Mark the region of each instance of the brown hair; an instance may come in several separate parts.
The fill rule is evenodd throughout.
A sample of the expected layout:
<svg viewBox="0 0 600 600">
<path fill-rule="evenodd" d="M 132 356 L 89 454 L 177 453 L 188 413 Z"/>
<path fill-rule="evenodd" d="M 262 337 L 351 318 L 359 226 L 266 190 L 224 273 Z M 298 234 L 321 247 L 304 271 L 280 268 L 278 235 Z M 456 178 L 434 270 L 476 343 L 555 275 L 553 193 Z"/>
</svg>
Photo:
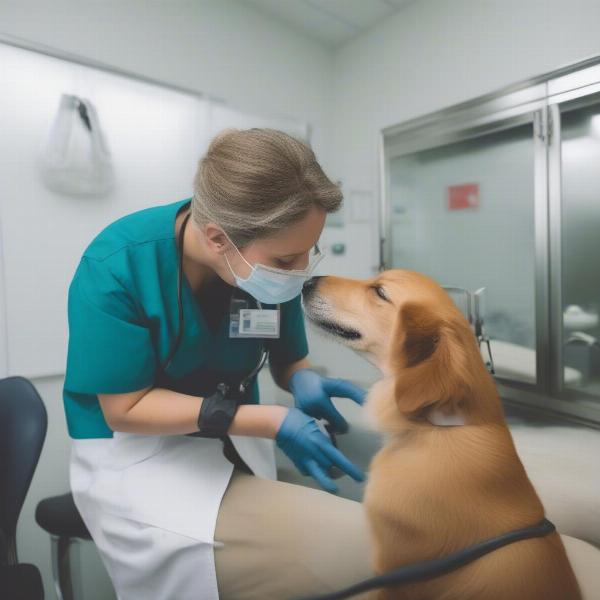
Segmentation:
<svg viewBox="0 0 600 600">
<path fill-rule="evenodd" d="M 312 149 L 304 143 L 281 131 L 263 128 L 254 128 L 245 130 L 225 129 L 213 138 L 206 153 L 200 161 L 194 180 L 194 194 L 192 202 L 192 213 L 195 223 L 201 226 L 211 221 L 221 226 L 235 244 L 241 247 L 255 239 L 268 236 L 302 219 L 311 207 L 316 206 L 332 213 L 341 207 L 342 195 L 341 188 L 327 177 L 318 163 Z"/>
</svg>

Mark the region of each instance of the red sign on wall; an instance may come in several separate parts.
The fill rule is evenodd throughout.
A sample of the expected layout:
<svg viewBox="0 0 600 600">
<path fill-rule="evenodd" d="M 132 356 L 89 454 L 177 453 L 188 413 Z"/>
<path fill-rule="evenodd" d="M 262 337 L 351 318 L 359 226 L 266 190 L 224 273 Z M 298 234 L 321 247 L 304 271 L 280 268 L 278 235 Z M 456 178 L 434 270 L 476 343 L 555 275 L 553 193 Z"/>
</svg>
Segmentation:
<svg viewBox="0 0 600 600">
<path fill-rule="evenodd" d="M 448 206 L 449 210 L 459 210 L 479 207 L 479 184 L 471 183 L 467 184 L 463 184 L 448 187 Z"/>
</svg>

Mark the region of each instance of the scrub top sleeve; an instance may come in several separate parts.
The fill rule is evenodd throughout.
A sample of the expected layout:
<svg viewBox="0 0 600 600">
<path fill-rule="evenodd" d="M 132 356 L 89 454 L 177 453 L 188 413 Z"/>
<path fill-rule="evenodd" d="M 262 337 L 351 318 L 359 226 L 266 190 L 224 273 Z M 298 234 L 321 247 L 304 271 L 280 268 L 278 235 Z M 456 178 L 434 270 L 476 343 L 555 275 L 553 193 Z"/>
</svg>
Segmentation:
<svg viewBox="0 0 600 600">
<path fill-rule="evenodd" d="M 132 298 L 103 262 L 83 257 L 69 289 L 68 304 L 69 338 L 65 387 L 74 392 L 95 394 L 102 393 L 125 393 L 151 386 L 154 380 L 156 362 L 150 331 L 143 323 L 136 311 Z"/>
<path fill-rule="evenodd" d="M 280 305 L 281 314 L 280 317 L 280 337 L 277 339 L 269 340 L 267 345 L 269 349 L 269 359 L 272 363 L 283 364 L 289 364 L 305 357 L 308 353 L 308 346 L 306 334 L 303 310 L 301 304 L 301 296 L 297 297 Z"/>
</svg>

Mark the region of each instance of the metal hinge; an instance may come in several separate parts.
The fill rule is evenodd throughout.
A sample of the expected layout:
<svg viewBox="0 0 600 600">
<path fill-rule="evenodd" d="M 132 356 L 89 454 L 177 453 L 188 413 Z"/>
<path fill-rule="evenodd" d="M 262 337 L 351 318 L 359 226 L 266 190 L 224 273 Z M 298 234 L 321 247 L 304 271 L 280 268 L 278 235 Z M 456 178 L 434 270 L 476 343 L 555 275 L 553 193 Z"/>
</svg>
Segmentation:
<svg viewBox="0 0 600 600">
<path fill-rule="evenodd" d="M 387 258 L 385 254 L 387 250 L 386 238 L 381 235 L 379 243 L 379 260 L 378 271 L 380 272 L 385 270 L 389 268 L 386 263 L 387 263 Z"/>
<path fill-rule="evenodd" d="M 553 120 L 551 111 L 541 110 L 535 113 L 534 124 L 534 133 L 536 137 L 550 144 L 552 140 L 553 130 Z"/>
</svg>

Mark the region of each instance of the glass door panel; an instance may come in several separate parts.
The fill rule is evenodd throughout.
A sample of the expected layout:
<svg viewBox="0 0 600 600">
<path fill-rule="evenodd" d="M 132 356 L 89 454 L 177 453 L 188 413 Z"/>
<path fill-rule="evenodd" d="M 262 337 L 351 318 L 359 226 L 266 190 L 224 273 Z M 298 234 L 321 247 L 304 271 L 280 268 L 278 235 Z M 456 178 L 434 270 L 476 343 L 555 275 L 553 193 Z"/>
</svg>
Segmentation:
<svg viewBox="0 0 600 600">
<path fill-rule="evenodd" d="M 464 288 L 473 292 L 485 286 L 485 331 L 492 339 L 491 345 L 496 372 L 499 377 L 536 384 L 535 319 L 534 155 L 533 125 L 525 124 L 472 139 L 389 159 L 389 184 L 392 266 L 420 271 L 432 277 L 442 285 Z"/>
<path fill-rule="evenodd" d="M 565 367 L 574 370 L 578 376 L 570 381 L 565 380 L 564 388 L 582 391 L 600 397 L 600 157 L 600 102 L 589 106 L 572 109 L 568 105 L 561 108 L 561 163 L 562 171 L 561 252 L 563 327 L 563 339 L 562 356 Z"/>
</svg>

